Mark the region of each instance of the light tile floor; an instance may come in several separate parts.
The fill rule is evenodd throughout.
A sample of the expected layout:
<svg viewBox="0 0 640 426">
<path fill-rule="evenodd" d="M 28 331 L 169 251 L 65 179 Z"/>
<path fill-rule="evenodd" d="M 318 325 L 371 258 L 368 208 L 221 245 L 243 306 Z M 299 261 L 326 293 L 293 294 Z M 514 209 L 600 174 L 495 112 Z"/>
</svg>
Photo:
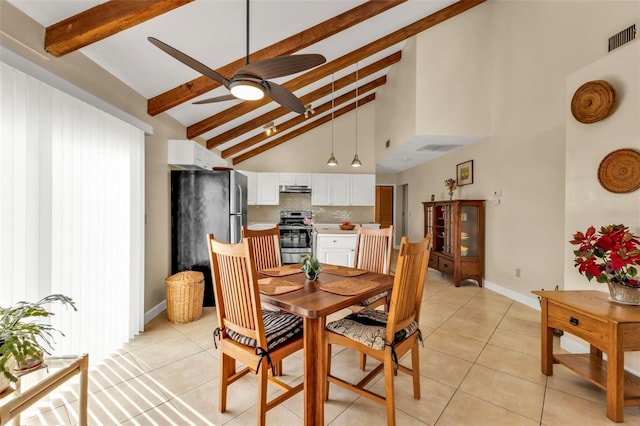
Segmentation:
<svg viewBox="0 0 640 426">
<path fill-rule="evenodd" d="M 396 377 L 397 425 L 492 425 L 545 425 L 549 426 L 614 424 L 606 416 L 606 400 L 604 392 L 560 366 L 555 366 L 553 376 L 547 377 L 540 373 L 540 312 L 469 282 L 458 288 L 431 269 L 426 279 L 422 311 L 421 328 L 425 341 L 420 349 L 421 401 L 413 400 L 410 377 L 402 373 Z M 227 413 L 217 412 L 219 355 L 214 346 L 211 333 L 217 323 L 215 308 L 204 308 L 203 316 L 197 321 L 182 325 L 170 325 L 164 313 L 147 324 L 145 331 L 127 344 L 121 352 L 90 371 L 89 422 L 93 425 L 254 425 L 256 417 L 256 378 L 249 374 L 230 386 Z M 325 422 L 330 425 L 384 425 L 385 412 L 383 406 L 332 385 L 329 400 L 325 406 Z M 64 425 L 77 423 L 77 386 L 68 386 L 23 414 L 23 425 Z M 267 413 L 267 423 L 271 425 L 303 425 L 303 401 L 301 393 Z M 358 356 L 355 352 L 334 348 L 332 366 L 353 380 L 364 375 L 357 370 Z M 294 383 L 302 381 L 302 359 L 299 352 L 284 363 L 285 380 Z M 640 425 L 640 409 L 628 407 L 625 411 L 625 425 Z M 379 392 L 384 391 L 382 376 L 370 386 Z"/>
</svg>

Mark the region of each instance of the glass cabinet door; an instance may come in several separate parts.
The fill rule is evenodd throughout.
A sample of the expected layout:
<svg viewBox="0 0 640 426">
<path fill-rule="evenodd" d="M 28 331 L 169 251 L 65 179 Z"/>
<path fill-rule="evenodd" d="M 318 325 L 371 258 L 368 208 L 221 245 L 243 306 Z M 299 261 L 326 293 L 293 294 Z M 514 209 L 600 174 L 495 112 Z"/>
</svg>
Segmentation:
<svg viewBox="0 0 640 426">
<path fill-rule="evenodd" d="M 478 226 L 479 214 L 479 210 L 478 206 L 470 205 L 460 205 L 460 220 L 461 256 L 468 257 L 474 257 L 478 256 L 479 244 Z"/>
</svg>

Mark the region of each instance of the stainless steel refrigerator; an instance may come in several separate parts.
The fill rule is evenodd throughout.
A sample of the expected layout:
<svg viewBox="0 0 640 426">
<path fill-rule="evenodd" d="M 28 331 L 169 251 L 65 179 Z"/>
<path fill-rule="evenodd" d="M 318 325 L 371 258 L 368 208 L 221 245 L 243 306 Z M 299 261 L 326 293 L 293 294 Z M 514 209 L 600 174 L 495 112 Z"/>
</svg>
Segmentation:
<svg viewBox="0 0 640 426">
<path fill-rule="evenodd" d="M 245 175 L 236 171 L 182 170 L 171 172 L 172 250 L 172 273 L 188 270 L 202 271 L 205 276 L 205 289 L 204 306 L 212 306 L 214 302 L 208 251 L 206 241 L 206 234 L 213 233 L 216 239 L 237 244 L 241 239 L 241 227 L 247 224 L 247 179 Z"/>
</svg>

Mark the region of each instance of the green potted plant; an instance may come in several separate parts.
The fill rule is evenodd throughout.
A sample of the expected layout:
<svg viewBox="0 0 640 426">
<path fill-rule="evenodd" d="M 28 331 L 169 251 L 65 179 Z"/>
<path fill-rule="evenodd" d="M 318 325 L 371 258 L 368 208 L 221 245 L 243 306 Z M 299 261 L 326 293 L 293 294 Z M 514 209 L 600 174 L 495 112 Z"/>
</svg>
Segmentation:
<svg viewBox="0 0 640 426">
<path fill-rule="evenodd" d="M 304 254 L 300 257 L 302 257 L 302 269 L 308 279 L 312 281 L 315 281 L 322 270 L 321 266 L 317 258 L 310 254 Z"/>
<path fill-rule="evenodd" d="M 53 302 L 59 302 L 76 310 L 75 304 L 72 299 L 61 294 L 52 294 L 34 303 L 21 301 L 10 307 L 0 307 L 0 373 L 0 388 L 1 393 L 12 382 L 18 381 L 14 371 L 39 365 L 42 361 L 43 354 L 48 353 L 47 349 L 53 349 L 54 337 L 55 333 L 65 336 L 62 332 L 54 328 L 49 323 L 38 320 L 54 315 L 43 306 Z"/>
</svg>

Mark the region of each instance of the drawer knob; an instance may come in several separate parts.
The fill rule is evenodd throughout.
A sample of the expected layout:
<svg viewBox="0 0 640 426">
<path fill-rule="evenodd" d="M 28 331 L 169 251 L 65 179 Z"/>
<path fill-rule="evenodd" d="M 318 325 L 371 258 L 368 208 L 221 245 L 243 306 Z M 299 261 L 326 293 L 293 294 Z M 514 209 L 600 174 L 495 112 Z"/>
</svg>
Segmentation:
<svg viewBox="0 0 640 426">
<path fill-rule="evenodd" d="M 570 317 L 570 321 L 569 321 L 571 325 L 576 326 L 579 324 L 579 320 L 578 319 L 574 317 Z"/>
</svg>

